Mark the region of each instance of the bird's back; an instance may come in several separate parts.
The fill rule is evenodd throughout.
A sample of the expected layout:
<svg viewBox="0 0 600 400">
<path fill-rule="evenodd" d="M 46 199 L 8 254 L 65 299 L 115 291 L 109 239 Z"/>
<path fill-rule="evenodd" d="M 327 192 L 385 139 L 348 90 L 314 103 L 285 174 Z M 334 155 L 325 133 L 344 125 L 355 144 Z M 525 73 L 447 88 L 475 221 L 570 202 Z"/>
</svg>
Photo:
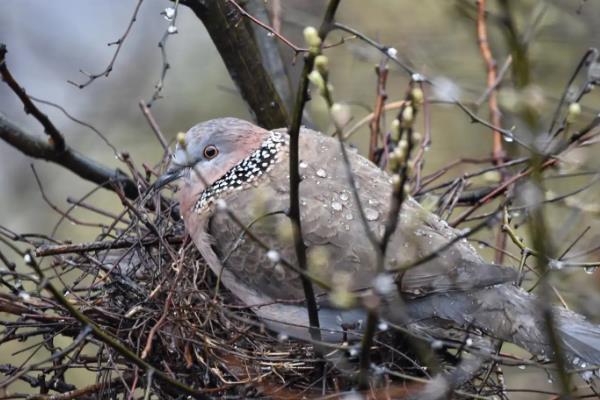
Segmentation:
<svg viewBox="0 0 600 400">
<path fill-rule="evenodd" d="M 358 290 L 370 287 L 377 273 L 376 252 L 368 238 L 348 180 L 347 167 L 343 159 L 338 140 L 303 128 L 300 138 L 300 204 L 303 235 L 306 244 L 309 269 L 328 283 L 347 285 L 348 290 Z M 289 218 L 284 214 L 289 206 L 289 149 L 285 145 L 277 162 L 264 176 L 242 189 L 233 191 L 223 197 L 232 211 L 246 224 L 251 231 L 282 257 L 294 263 L 296 259 Z M 226 268 L 244 282 L 274 299 L 288 300 L 303 299 L 304 295 L 298 274 L 268 257 L 267 252 L 243 235 L 238 225 L 227 214 L 216 212 L 210 221 L 209 232 L 214 238 L 213 247 Z M 465 290 L 512 280 L 515 274 L 509 269 L 485 264 L 472 248 L 464 242 L 460 242 L 433 260 L 396 276 L 403 293 L 413 297 L 452 290 Z M 424 210 L 411 198 L 404 203 L 398 227 L 391 239 L 385 265 L 387 269 L 395 269 L 427 255 L 453 238 L 456 232 L 436 216 Z M 390 176 L 353 150 L 348 149 L 349 160 L 369 229 L 380 239 L 383 233 L 392 194 Z"/>
</svg>

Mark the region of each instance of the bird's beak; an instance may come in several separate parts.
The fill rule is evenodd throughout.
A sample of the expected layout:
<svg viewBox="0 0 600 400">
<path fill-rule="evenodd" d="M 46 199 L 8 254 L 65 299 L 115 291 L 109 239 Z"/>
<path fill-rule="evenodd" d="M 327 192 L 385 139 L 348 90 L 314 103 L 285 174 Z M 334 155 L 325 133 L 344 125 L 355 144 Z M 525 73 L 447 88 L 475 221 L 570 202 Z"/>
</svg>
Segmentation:
<svg viewBox="0 0 600 400">
<path fill-rule="evenodd" d="M 158 190 L 170 183 L 182 177 L 185 168 L 177 167 L 171 167 L 153 183 L 152 187 L 152 191 Z"/>
</svg>

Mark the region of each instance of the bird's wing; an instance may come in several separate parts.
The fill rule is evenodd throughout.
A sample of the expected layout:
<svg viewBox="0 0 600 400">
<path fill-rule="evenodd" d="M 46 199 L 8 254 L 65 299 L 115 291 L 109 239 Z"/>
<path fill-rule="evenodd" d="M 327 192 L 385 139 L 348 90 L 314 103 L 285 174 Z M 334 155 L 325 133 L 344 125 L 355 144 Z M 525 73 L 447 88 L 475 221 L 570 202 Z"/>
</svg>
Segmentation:
<svg viewBox="0 0 600 400">
<path fill-rule="evenodd" d="M 330 284 L 347 286 L 348 290 L 359 290 L 371 287 L 377 271 L 375 251 L 368 239 L 348 181 L 346 169 L 337 140 L 304 129 L 301 136 L 300 171 L 302 178 L 300 186 L 300 203 L 303 235 L 307 250 L 308 265 L 311 272 Z M 302 300 L 304 296 L 298 274 L 285 266 L 245 234 L 225 212 L 216 212 L 211 219 L 209 230 L 214 239 L 213 246 L 224 266 L 254 289 L 278 300 Z M 253 185 L 231 193 L 225 199 L 230 209 L 256 237 L 281 257 L 297 265 L 290 221 L 285 212 L 289 206 L 289 188 L 288 159 L 285 154 L 279 163 L 262 179 L 256 181 Z M 492 285 L 514 279 L 513 271 L 506 268 L 485 264 L 472 248 L 464 243 L 459 243 L 435 259 L 416 268 L 404 272 L 398 276 L 398 285 L 404 293 L 414 296 Z M 414 200 L 410 199 L 405 202 L 397 230 L 391 239 L 384 268 L 396 268 L 423 256 L 447 243 L 457 233 L 437 217 L 421 208 Z M 379 239 L 383 234 L 391 196 L 390 177 L 365 159 L 349 149 L 350 162 L 369 228 Z M 317 287 L 317 293 L 324 292 Z"/>
</svg>

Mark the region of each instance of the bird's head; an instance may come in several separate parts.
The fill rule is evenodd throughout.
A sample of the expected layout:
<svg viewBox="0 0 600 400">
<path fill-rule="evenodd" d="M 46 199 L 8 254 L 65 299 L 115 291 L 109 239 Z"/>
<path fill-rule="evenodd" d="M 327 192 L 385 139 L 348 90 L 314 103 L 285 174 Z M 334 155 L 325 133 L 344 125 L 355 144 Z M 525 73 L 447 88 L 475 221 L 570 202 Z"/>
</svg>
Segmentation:
<svg viewBox="0 0 600 400">
<path fill-rule="evenodd" d="M 177 180 L 181 180 L 179 196 L 181 212 L 185 215 L 191 211 L 199 200 L 203 192 L 225 176 L 237 165 L 259 148 L 270 133 L 266 130 L 246 121 L 235 118 L 220 118 L 199 123 L 188 130 L 183 143 L 178 144 L 167 171 L 156 181 L 154 187 L 159 188 L 169 183 Z"/>
</svg>

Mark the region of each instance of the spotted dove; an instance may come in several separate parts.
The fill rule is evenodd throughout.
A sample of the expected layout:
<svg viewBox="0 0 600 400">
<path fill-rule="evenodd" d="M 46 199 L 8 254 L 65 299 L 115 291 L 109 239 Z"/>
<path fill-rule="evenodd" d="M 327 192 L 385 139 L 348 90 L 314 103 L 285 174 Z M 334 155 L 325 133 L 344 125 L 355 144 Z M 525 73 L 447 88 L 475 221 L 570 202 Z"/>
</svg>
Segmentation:
<svg viewBox="0 0 600 400">
<path fill-rule="evenodd" d="M 347 170 L 338 140 L 303 127 L 300 136 L 299 154 L 301 222 L 309 270 L 325 281 L 359 295 L 373 289 L 387 297 L 381 317 L 391 322 L 401 323 L 416 332 L 428 336 L 442 335 L 448 326 L 478 330 L 493 337 L 514 343 L 541 357 L 552 358 L 554 350 L 549 344 L 538 298 L 514 285 L 516 274 L 513 269 L 486 263 L 465 240 L 458 241 L 429 261 L 409 270 L 387 274 L 377 274 L 376 253 L 366 235 L 365 225 L 348 185 Z M 185 136 L 185 144 L 176 150 L 170 168 L 160 180 L 160 185 L 182 177 L 179 195 L 180 207 L 187 231 L 205 260 L 227 289 L 248 306 L 272 329 L 302 338 L 308 338 L 308 320 L 301 280 L 298 274 L 281 263 L 284 259 L 295 265 L 297 261 L 291 233 L 291 223 L 286 213 L 289 206 L 289 146 L 286 130 L 268 131 L 248 122 L 233 118 L 222 118 L 201 123 L 191 128 Z M 394 270 L 441 248 L 459 234 L 435 215 L 425 210 L 411 197 L 403 203 L 398 226 L 390 241 L 385 263 L 386 270 Z M 378 238 L 382 236 L 392 194 L 391 177 L 356 152 L 348 149 L 349 160 L 367 225 Z M 582 316 L 561 308 L 554 308 L 558 329 L 567 358 L 575 366 L 600 364 L 600 328 L 586 321 Z M 319 306 L 319 316 L 323 340 L 334 341 L 341 339 L 342 326 L 359 326 L 364 317 L 360 309 L 340 310 L 322 288 L 315 286 Z M 266 250 L 249 237 L 242 226 L 271 250 Z M 394 299 L 402 299 L 402 312 L 398 312 Z"/>
</svg>

